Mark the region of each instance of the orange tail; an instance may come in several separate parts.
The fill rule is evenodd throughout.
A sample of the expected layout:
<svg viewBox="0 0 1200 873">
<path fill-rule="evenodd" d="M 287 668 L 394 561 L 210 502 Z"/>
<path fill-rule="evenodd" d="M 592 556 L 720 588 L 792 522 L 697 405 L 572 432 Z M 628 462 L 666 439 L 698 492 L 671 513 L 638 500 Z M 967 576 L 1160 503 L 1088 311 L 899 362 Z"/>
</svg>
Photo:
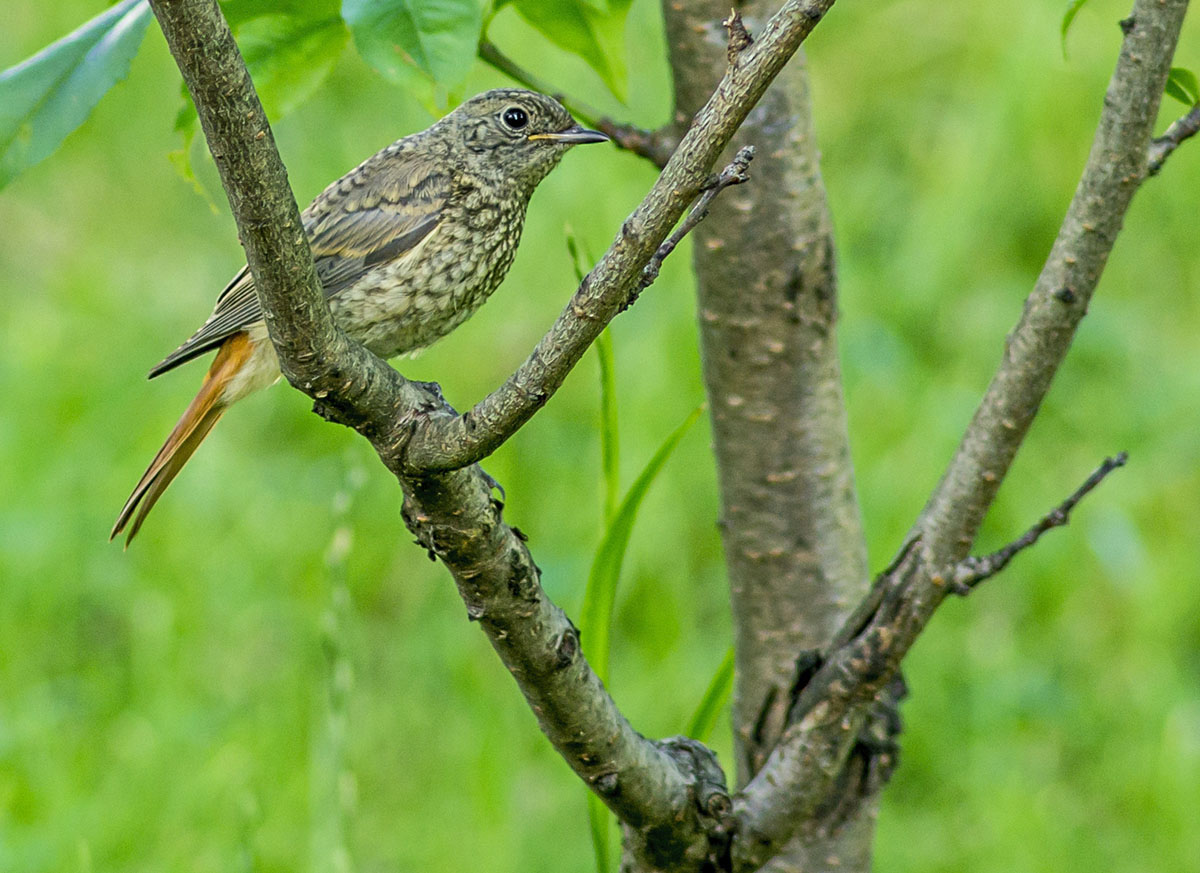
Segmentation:
<svg viewBox="0 0 1200 873">
<path fill-rule="evenodd" d="M 225 411 L 228 405 L 223 399 L 226 387 L 249 358 L 254 348 L 247 333 L 237 333 L 221 345 L 200 389 L 139 481 L 120 513 L 110 535 L 112 540 L 128 526 L 126 548 L 139 530 L 146 517 L 159 498 Z"/>
</svg>

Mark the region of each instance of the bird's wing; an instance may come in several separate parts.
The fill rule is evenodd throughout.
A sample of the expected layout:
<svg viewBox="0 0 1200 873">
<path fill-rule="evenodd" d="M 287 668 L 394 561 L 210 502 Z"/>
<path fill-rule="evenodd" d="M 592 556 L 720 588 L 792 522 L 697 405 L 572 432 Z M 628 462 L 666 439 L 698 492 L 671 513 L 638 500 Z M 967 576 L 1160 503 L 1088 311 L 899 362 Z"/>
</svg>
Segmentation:
<svg viewBox="0 0 1200 873">
<path fill-rule="evenodd" d="M 327 298 L 349 287 L 377 265 L 393 261 L 417 246 L 438 225 L 451 191 L 450 175 L 427 157 L 391 146 L 328 187 L 302 214 L 319 280 Z M 150 379 L 208 351 L 232 335 L 263 319 L 250 269 L 243 267 L 222 291 L 212 315 L 199 330 L 149 372 Z"/>
</svg>

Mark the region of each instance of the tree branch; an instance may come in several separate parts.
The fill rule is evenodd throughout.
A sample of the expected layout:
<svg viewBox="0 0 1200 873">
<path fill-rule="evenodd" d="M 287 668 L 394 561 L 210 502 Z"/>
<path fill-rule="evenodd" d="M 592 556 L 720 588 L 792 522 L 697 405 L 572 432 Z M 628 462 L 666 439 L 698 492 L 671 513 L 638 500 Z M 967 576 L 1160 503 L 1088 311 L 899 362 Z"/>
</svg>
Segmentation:
<svg viewBox="0 0 1200 873">
<path fill-rule="evenodd" d="M 1188 0 L 1136 0 L 1085 169 L 1052 251 L 1006 347 L 1004 358 L 946 473 L 915 526 L 913 537 L 896 565 L 878 579 L 869 595 L 838 636 L 836 644 L 797 696 L 789 726 L 761 770 L 734 801 L 738 828 L 732 849 L 735 870 L 755 870 L 779 848 L 824 801 L 849 751 L 867 708 L 898 674 L 899 664 L 953 586 L 954 577 L 1066 351 L 1089 302 L 1134 192 L 1146 176 L 1146 154 L 1153 125 Z"/>
<path fill-rule="evenodd" d="M 713 163 L 767 85 L 831 5 L 834 0 L 787 0 L 757 43 L 739 56 L 656 184 L 531 357 L 504 386 L 465 416 L 457 416 L 433 393 L 403 377 L 345 337 L 335 325 L 317 285 L 304 231 L 262 108 L 216 0 L 150 0 L 192 96 L 237 221 L 262 308 L 285 376 L 324 410 L 366 436 L 404 489 L 404 519 L 420 543 L 450 569 L 471 617 L 479 622 L 529 702 L 544 732 L 571 767 L 625 823 L 635 849 L 656 869 L 690 869 L 714 850 L 712 834 L 723 833 L 726 807 L 711 791 L 712 765 L 696 748 L 681 754 L 678 741 L 649 742 L 630 727 L 583 658 L 574 626 L 540 589 L 540 574 L 521 534 L 503 521 L 488 480 L 472 463 L 495 448 L 540 407 L 611 318 L 627 303 L 660 245 L 704 186 Z"/>
<path fill-rule="evenodd" d="M 738 55 L 703 108 L 698 113 L 648 195 L 624 223 L 611 248 L 587 276 L 553 326 L 517 371 L 501 386 L 467 412 L 455 417 L 435 417 L 417 424 L 401 461 L 411 469 L 443 470 L 459 468 L 488 456 L 542 407 L 607 324 L 626 306 L 641 276 L 641 270 L 697 195 L 716 161 L 763 92 L 831 6 L 835 0 L 786 0 L 755 42 Z"/>
<path fill-rule="evenodd" d="M 581 121 L 606 133 L 617 146 L 647 159 L 660 169 L 664 167 L 678 143 L 678 137 L 673 127 L 669 125 L 654 131 L 628 124 L 618 122 L 592 107 L 558 91 L 534 74 L 526 70 L 502 52 L 494 43 L 484 39 L 480 43 L 478 52 L 481 59 L 523 86 L 555 97 Z"/>
<path fill-rule="evenodd" d="M 1113 471 L 1125 465 L 1128 458 L 1127 453 L 1121 452 L 1116 456 L 1105 460 L 1078 489 L 1016 540 L 997 551 L 983 556 L 969 556 L 958 563 L 950 582 L 953 592 L 964 596 L 981 582 L 1001 572 L 1018 553 L 1034 545 L 1044 533 L 1051 529 L 1068 523 L 1070 513 L 1080 501 Z"/>
<path fill-rule="evenodd" d="M 1008 338 L 1003 359 L 944 476 L 928 502 L 916 526 L 935 563 L 944 567 L 966 557 L 984 516 L 1027 433 L 1087 309 L 1134 193 L 1146 178 L 1146 152 L 1188 0 L 1183 0 L 1136 0 L 1085 168 L 1056 240 L 1019 321 Z"/>
<path fill-rule="evenodd" d="M 1172 123 L 1163 135 L 1152 140 L 1148 150 L 1147 163 L 1147 175 L 1154 176 L 1158 174 L 1171 154 L 1185 141 L 1200 132 L 1200 104 L 1196 104 L 1189 112 Z"/>
</svg>

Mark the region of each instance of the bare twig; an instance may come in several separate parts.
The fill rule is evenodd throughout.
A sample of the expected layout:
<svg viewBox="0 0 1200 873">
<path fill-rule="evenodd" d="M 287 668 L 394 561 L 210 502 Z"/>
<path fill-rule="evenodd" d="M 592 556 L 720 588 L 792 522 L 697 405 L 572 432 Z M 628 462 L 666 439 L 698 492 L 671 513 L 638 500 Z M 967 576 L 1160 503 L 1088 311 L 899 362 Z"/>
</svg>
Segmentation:
<svg viewBox="0 0 1200 873">
<path fill-rule="evenodd" d="M 580 120 L 608 135 L 617 146 L 647 159 L 662 169 L 678 143 L 678 137 L 670 125 L 655 131 L 634 125 L 618 122 L 595 108 L 555 89 L 539 77 L 522 67 L 504 53 L 493 43 L 485 39 L 480 42 L 478 52 L 480 58 L 521 85 L 555 97 Z"/>
<path fill-rule="evenodd" d="M 1160 172 L 1168 157 L 1185 141 L 1200 132 L 1200 104 L 1196 104 L 1189 112 L 1172 123 L 1162 135 L 1152 140 L 1148 151 L 1147 170 L 1148 176 L 1155 176 Z"/>
<path fill-rule="evenodd" d="M 755 155 L 755 147 L 749 145 L 741 148 L 730 163 L 718 174 L 706 181 L 702 187 L 702 192 L 696 203 L 676 229 L 659 247 L 643 269 L 641 278 L 627 305 L 632 304 L 640 292 L 651 285 L 658 277 L 663 262 L 675 249 L 685 236 L 699 225 L 707 216 L 711 205 L 718 195 L 729 187 L 749 181 L 749 166 Z"/>
<path fill-rule="evenodd" d="M 1080 501 L 1114 470 L 1126 464 L 1128 456 L 1126 452 L 1120 452 L 1117 456 L 1106 459 L 1075 492 L 1042 518 L 1019 538 L 1001 549 L 984 556 L 971 556 L 959 562 L 950 581 L 954 594 L 966 595 L 978 584 L 1003 570 L 1018 553 L 1034 545 L 1044 533 L 1051 529 L 1068 523 L 1070 513 Z"/>
<path fill-rule="evenodd" d="M 738 10 L 733 7 L 728 18 L 724 19 L 722 23 L 728 31 L 727 60 L 730 65 L 736 64 L 739 56 L 753 41 Z"/>
</svg>

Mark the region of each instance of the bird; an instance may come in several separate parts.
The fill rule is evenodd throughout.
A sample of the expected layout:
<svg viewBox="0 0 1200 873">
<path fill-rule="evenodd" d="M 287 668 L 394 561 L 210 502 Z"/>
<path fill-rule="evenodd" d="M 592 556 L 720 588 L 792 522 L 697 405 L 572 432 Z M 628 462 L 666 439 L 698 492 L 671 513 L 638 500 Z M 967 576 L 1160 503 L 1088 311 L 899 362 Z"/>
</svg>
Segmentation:
<svg viewBox="0 0 1200 873">
<path fill-rule="evenodd" d="M 427 347 L 466 320 L 498 286 L 511 265 L 533 191 L 573 145 L 608 141 L 608 135 L 582 127 L 557 99 L 525 89 L 495 89 L 468 99 L 428 128 L 393 142 L 327 187 L 301 214 L 319 281 L 335 320 L 348 334 L 384 360 Z M 125 531 L 127 548 L 159 498 L 229 406 L 277 381 L 281 373 L 248 267 L 243 266 L 219 295 L 213 313 L 195 333 L 149 371 L 152 379 L 215 348 L 216 354 L 198 392 L 138 482 L 116 519 L 109 541 Z"/>
</svg>

